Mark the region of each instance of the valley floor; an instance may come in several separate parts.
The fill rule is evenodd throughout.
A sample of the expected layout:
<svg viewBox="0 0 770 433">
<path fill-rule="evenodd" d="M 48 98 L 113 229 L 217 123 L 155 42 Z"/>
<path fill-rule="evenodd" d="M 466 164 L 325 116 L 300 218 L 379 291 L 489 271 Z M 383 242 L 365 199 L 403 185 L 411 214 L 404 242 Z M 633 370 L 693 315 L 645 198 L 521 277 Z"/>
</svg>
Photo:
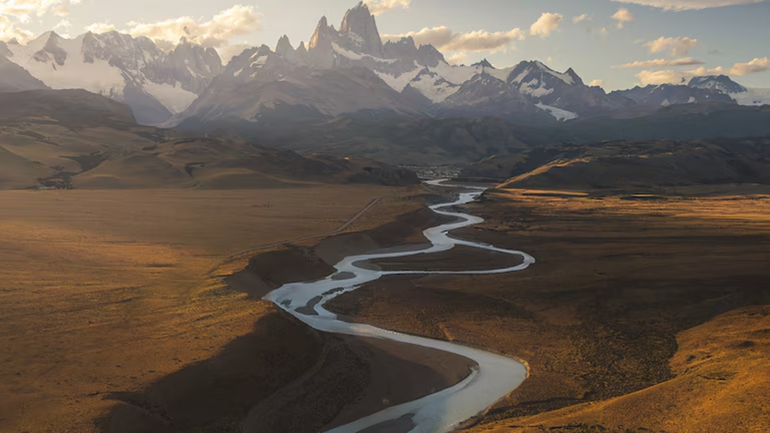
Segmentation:
<svg viewBox="0 0 770 433">
<path fill-rule="evenodd" d="M 418 398 L 461 381 L 473 365 L 467 359 L 422 348 L 315 332 L 260 298 L 283 283 L 325 277 L 342 257 L 364 251 L 425 243 L 420 231 L 444 222 L 424 206 L 441 199 L 421 187 L 319 186 L 290 190 L 193 191 L 189 190 L 0 192 L 0 202 L 15 204 L 0 209 L 0 419 L 0 431 L 105 432 L 230 432 L 322 431 L 395 404 Z M 453 235 L 531 253 L 539 262 L 522 273 L 482 276 L 388 277 L 341 296 L 325 306 L 349 320 L 465 344 L 521 358 L 529 363 L 531 375 L 522 386 L 466 427 L 474 431 L 633 431 L 702 432 L 759 431 L 770 422 L 769 334 L 770 199 L 765 196 L 677 197 L 604 197 L 494 189 L 470 208 L 487 222 Z M 458 247 L 447 253 L 379 261 L 368 266 L 423 269 L 476 269 L 505 266 L 510 258 Z M 328 232 L 343 225 L 376 197 L 388 196 L 339 235 L 231 257 L 232 252 Z M 371 431 L 408 432 L 411 420 L 404 418 Z"/>
<path fill-rule="evenodd" d="M 0 191 L 0 402 L 0 431 L 59 432 L 83 432 L 108 430 L 145 431 L 158 419 L 141 415 L 148 408 L 129 404 L 145 389 L 155 393 L 152 398 L 172 400 L 175 406 L 165 408 L 166 419 L 160 417 L 160 428 L 168 428 L 170 414 L 185 412 L 183 427 L 206 424 L 211 416 L 221 423 L 232 422 L 226 405 L 234 406 L 235 418 L 243 416 L 245 402 L 269 395 L 317 362 L 322 339 L 269 304 L 227 289 L 221 277 L 246 267 L 248 257 L 227 258 L 233 252 L 305 236 L 327 233 L 343 225 L 376 197 L 396 197 L 413 194 L 409 189 L 359 185 L 318 185 L 305 188 L 225 191 L 178 190 L 56 191 Z M 401 214 L 421 207 L 419 203 L 387 198 L 352 224 L 349 230 L 360 230 L 382 225 Z M 213 371 L 225 385 L 220 389 L 193 386 L 176 378 L 209 380 Z M 229 387 L 225 384 L 244 380 L 238 374 L 250 376 L 249 389 Z M 218 367 L 202 363 L 208 359 L 224 359 Z M 201 399 L 194 391 L 211 393 L 210 399 Z M 218 400 L 223 407 L 200 407 Z M 433 385 L 444 383 L 439 374 Z"/>
<path fill-rule="evenodd" d="M 768 334 L 770 293 L 770 196 L 671 197 L 600 197 L 513 190 L 487 192 L 482 202 L 471 206 L 474 213 L 488 220 L 481 225 L 455 232 L 455 236 L 528 252 L 539 262 L 523 273 L 471 277 L 443 276 L 384 278 L 326 304 L 330 310 L 379 327 L 454 341 L 522 358 L 530 364 L 531 376 L 524 384 L 480 418 L 469 423 L 471 431 L 664 432 L 761 432 L 770 424 L 770 338 Z M 496 267 L 503 258 L 459 248 L 442 255 L 405 258 L 377 262 L 377 266 L 422 269 Z"/>
</svg>

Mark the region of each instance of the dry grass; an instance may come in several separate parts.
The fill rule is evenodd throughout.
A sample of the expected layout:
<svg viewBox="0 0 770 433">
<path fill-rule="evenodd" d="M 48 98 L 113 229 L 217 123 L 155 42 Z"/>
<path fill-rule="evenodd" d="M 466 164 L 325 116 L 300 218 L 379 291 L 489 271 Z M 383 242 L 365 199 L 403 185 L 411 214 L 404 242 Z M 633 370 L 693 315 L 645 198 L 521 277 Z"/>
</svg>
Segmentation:
<svg viewBox="0 0 770 433">
<path fill-rule="evenodd" d="M 544 425 L 550 431 L 605 431 L 691 431 L 726 432 L 727 419 L 740 420 L 741 431 L 761 431 L 766 425 L 767 401 L 753 398 L 762 388 L 767 389 L 770 349 L 764 341 L 747 335 L 763 328 L 764 319 L 739 312 L 708 322 L 719 314 L 747 306 L 770 303 L 767 281 L 770 274 L 770 200 L 762 196 L 636 198 L 560 196 L 551 190 L 546 196 L 514 191 L 489 191 L 484 202 L 470 206 L 487 221 L 481 225 L 455 232 L 456 236 L 532 253 L 539 262 L 527 271 L 513 274 L 465 277 L 386 278 L 334 300 L 331 309 L 383 327 L 462 343 L 524 358 L 531 367 L 531 376 L 523 385 L 490 411 L 476 430 L 510 431 L 514 425 Z M 489 263 L 489 257 L 456 248 L 459 258 L 446 258 L 475 266 Z M 698 374 L 723 370 L 736 373 L 724 380 L 698 379 Z M 422 265 L 421 258 L 402 258 L 397 266 Z M 757 343 L 749 348 L 738 346 L 749 339 Z M 734 329 L 724 328 L 729 320 L 736 320 Z M 699 361 L 682 363 L 694 354 Z"/>
<path fill-rule="evenodd" d="M 566 432 L 631 431 L 636 432 L 655 431 L 691 433 L 704 432 L 766 432 L 770 421 L 770 393 L 770 378 L 768 360 L 770 353 L 770 307 L 746 307 L 724 314 L 704 324 L 680 333 L 677 338 L 679 349 L 670 362 L 676 377 L 664 383 L 627 395 L 592 404 L 583 404 L 530 417 L 488 425 L 471 430 L 480 433 L 562 431 Z"/>
<path fill-rule="evenodd" d="M 116 402 L 103 398 L 111 392 L 139 390 L 197 360 L 210 358 L 236 337 L 253 332 L 255 320 L 275 311 L 269 304 L 247 300 L 245 295 L 224 290 L 221 279 L 211 277 L 234 272 L 245 266 L 245 259 L 218 266 L 232 252 L 278 241 L 329 231 L 341 225 L 377 196 L 403 194 L 403 189 L 368 186 L 320 186 L 286 190 L 208 191 L 192 190 L 0 192 L 0 401 L 0 431 L 96 431 L 94 421 L 107 413 Z M 378 226 L 404 209 L 401 201 L 382 201 L 371 214 L 356 224 L 357 228 Z"/>
</svg>

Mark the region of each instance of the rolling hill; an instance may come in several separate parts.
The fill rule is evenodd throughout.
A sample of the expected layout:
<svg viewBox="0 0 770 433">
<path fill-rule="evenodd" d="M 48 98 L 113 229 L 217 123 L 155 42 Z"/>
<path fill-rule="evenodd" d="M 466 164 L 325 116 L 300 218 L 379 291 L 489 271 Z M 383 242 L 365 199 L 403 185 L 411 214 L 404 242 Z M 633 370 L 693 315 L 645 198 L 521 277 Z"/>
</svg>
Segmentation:
<svg viewBox="0 0 770 433">
<path fill-rule="evenodd" d="M 460 177 L 467 180 L 481 180 L 501 182 L 500 188 L 517 188 L 559 190 L 632 192 L 660 192 L 677 187 L 703 185 L 748 184 L 770 185 L 770 138 L 746 139 L 724 139 L 685 141 L 661 140 L 603 142 L 589 145 L 565 145 L 539 148 L 517 155 L 492 157 L 464 169 Z"/>
<path fill-rule="evenodd" d="M 137 124 L 129 107 L 113 100 L 81 90 L 38 90 L 34 91 L 0 94 L 0 189 L 12 189 L 42 187 L 67 188 L 250 188 L 283 187 L 316 183 L 373 183 L 393 185 L 417 183 L 414 173 L 361 158 L 337 158 L 318 155 L 303 156 L 287 150 L 281 151 L 251 142 L 190 136 L 171 130 L 162 130 Z"/>
</svg>

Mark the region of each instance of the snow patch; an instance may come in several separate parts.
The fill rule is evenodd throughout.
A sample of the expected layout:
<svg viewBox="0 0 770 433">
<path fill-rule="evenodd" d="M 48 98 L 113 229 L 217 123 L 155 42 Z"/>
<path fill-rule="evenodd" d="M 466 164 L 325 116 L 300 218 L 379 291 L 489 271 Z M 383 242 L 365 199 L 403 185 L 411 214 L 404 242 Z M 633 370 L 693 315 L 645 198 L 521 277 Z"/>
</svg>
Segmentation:
<svg viewBox="0 0 770 433">
<path fill-rule="evenodd" d="M 483 71 L 483 67 L 478 66 L 474 67 L 470 66 L 453 66 L 445 62 L 441 62 L 434 68 L 427 68 L 432 72 L 436 73 L 447 81 L 453 84 L 460 85 L 468 81 Z"/>
<path fill-rule="evenodd" d="M 125 86 L 125 80 L 120 69 L 111 66 L 107 60 L 94 59 L 93 63 L 88 63 L 84 61 L 81 51 L 84 35 L 74 39 L 67 39 L 61 38 L 57 40 L 59 46 L 68 54 L 63 66 L 59 65 L 54 61 L 39 62 L 33 58 L 36 53 L 44 48 L 47 40 L 45 34 L 26 45 L 7 44 L 13 55 L 8 59 L 27 70 L 32 75 L 54 89 L 83 89 L 107 96 L 122 96 Z"/>
<path fill-rule="evenodd" d="M 160 84 L 147 81 L 143 86 L 148 93 L 154 97 L 166 107 L 170 111 L 174 114 L 180 113 L 187 109 L 198 96 L 194 93 L 183 89 L 178 81 L 175 85 L 165 84 Z"/>
<path fill-rule="evenodd" d="M 460 88 L 460 86 L 451 84 L 440 77 L 427 74 L 424 74 L 417 77 L 409 83 L 413 87 L 433 102 L 438 103 L 442 102 L 450 96 L 456 93 Z"/>
<path fill-rule="evenodd" d="M 562 73 L 557 72 L 548 67 L 542 63 L 538 61 L 534 63 L 543 71 L 558 78 L 567 84 L 571 85 L 575 84 L 574 79 L 570 75 Z"/>
<path fill-rule="evenodd" d="M 487 68 L 483 68 L 483 72 L 484 72 L 492 76 L 501 81 L 506 82 L 512 71 L 513 71 L 514 67 L 508 67 L 510 68 L 501 69 Z"/>
<path fill-rule="evenodd" d="M 391 64 L 397 61 L 396 59 L 385 59 L 379 58 L 364 54 L 359 54 L 341 47 L 336 42 L 332 42 L 332 47 L 335 52 L 340 55 L 349 59 L 354 60 L 363 60 L 364 58 L 368 58 L 373 60 L 377 62 Z"/>
<path fill-rule="evenodd" d="M 559 121 L 565 121 L 574 119 L 579 117 L 577 113 L 572 112 L 555 107 L 547 105 L 540 103 L 535 105 L 540 109 L 544 110 L 550 114 Z"/>
<path fill-rule="evenodd" d="M 373 72 L 380 77 L 383 81 L 395 90 L 399 92 L 403 91 L 407 84 L 408 84 L 422 71 L 415 62 L 415 69 L 397 76 L 392 75 L 376 71 Z"/>
<path fill-rule="evenodd" d="M 268 56 L 267 55 L 263 55 L 256 58 L 256 60 L 250 64 L 251 68 L 264 66 L 268 60 Z"/>
<path fill-rule="evenodd" d="M 667 107 L 668 106 L 672 105 L 670 101 L 667 99 L 665 99 L 661 104 L 661 106 Z"/>
<path fill-rule="evenodd" d="M 512 82 L 513 83 L 518 84 L 522 82 L 530 72 L 528 69 L 520 73 Z"/>
<path fill-rule="evenodd" d="M 348 50 L 341 47 L 335 42 L 333 42 L 332 45 L 333 50 L 339 54 L 349 59 L 354 60 L 361 60 L 364 56 Z"/>
<path fill-rule="evenodd" d="M 521 85 L 519 89 L 520 93 L 536 98 L 540 98 L 549 94 L 553 93 L 554 89 L 548 89 L 545 87 L 545 83 L 540 81 L 539 79 L 535 78 L 528 82 Z"/>
</svg>

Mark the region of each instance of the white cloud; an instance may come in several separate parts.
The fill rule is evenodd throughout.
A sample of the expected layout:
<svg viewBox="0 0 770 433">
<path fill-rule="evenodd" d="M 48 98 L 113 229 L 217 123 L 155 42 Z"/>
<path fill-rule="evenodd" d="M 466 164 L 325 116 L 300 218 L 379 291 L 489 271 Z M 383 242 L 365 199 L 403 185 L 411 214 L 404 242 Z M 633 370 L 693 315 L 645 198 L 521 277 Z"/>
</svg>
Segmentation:
<svg viewBox="0 0 770 433">
<path fill-rule="evenodd" d="M 603 80 L 597 79 L 592 81 L 589 84 L 589 86 L 594 87 L 603 87 L 604 83 Z"/>
<path fill-rule="evenodd" d="M 637 61 L 611 67 L 614 69 L 647 68 L 652 67 L 656 67 L 689 66 L 700 65 L 704 64 L 702 61 L 691 58 L 680 58 L 671 60 L 661 59 L 642 61 Z"/>
<path fill-rule="evenodd" d="M 6 16 L 0 14 L 0 40 L 5 40 L 16 39 L 20 42 L 23 43 L 33 38 L 34 37 L 33 33 L 23 29 L 16 27 L 12 21 Z"/>
<path fill-rule="evenodd" d="M 72 26 L 71 22 L 67 19 L 63 19 L 57 23 L 54 27 L 54 29 L 68 29 Z"/>
<path fill-rule="evenodd" d="M 417 45 L 432 45 L 441 51 L 466 52 L 494 51 L 510 47 L 512 42 L 525 39 L 525 33 L 520 29 L 516 28 L 509 31 L 499 32 L 490 32 L 482 30 L 463 33 L 456 33 L 445 26 L 430 28 L 425 28 L 420 31 L 397 35 L 383 35 L 384 40 L 396 41 L 404 37 L 412 37 Z"/>
<path fill-rule="evenodd" d="M 645 70 L 640 72 L 635 75 L 640 81 L 642 86 L 650 85 L 669 84 L 678 84 L 685 83 L 694 77 L 698 76 L 723 74 L 725 72 L 722 67 L 710 68 L 701 67 L 696 69 L 687 71 L 663 70 Z"/>
<path fill-rule="evenodd" d="M 4 15 L 8 17 L 14 17 L 23 23 L 28 22 L 32 16 L 42 17 L 51 11 L 60 16 L 69 5 L 77 5 L 81 0 L 0 0 L 0 15 Z"/>
<path fill-rule="evenodd" d="M 661 37 L 656 40 L 648 42 L 644 45 L 649 49 L 649 53 L 656 53 L 668 51 L 669 55 L 674 56 L 685 56 L 689 54 L 690 50 L 698 45 L 698 40 L 687 37 Z"/>
<path fill-rule="evenodd" d="M 519 40 L 523 40 L 525 36 L 524 32 L 517 28 L 507 32 L 499 32 L 475 31 L 457 34 L 450 42 L 443 46 L 443 49 L 449 51 L 471 52 L 488 51 L 495 51 L 506 47 L 514 41 Z"/>
<path fill-rule="evenodd" d="M 404 37 L 412 37 L 417 45 L 432 45 L 435 47 L 440 49 L 451 41 L 456 35 L 451 29 L 445 26 L 441 26 L 439 27 L 427 28 L 414 32 L 410 32 L 405 34 L 391 35 L 382 35 L 382 39 L 386 41 L 397 41 Z"/>
<path fill-rule="evenodd" d="M 576 24 L 585 21 L 590 20 L 590 15 L 586 13 L 579 15 L 572 18 L 572 22 Z"/>
<path fill-rule="evenodd" d="M 408 8 L 411 0 L 365 0 L 364 2 L 368 7 L 373 15 L 379 15 L 383 13 L 387 12 L 396 8 Z"/>
<path fill-rule="evenodd" d="M 770 60 L 767 56 L 763 58 L 756 58 L 749 62 L 745 63 L 738 63 L 734 64 L 730 71 L 731 74 L 741 76 L 755 73 L 759 73 L 763 72 L 770 71 Z"/>
<path fill-rule="evenodd" d="M 539 19 L 530 27 L 530 34 L 536 36 L 547 37 L 558 28 L 563 19 L 563 16 L 559 14 L 549 13 L 543 13 Z"/>
<path fill-rule="evenodd" d="M 646 70 L 639 72 L 636 76 L 643 85 L 654 84 L 679 83 L 686 81 L 697 76 L 727 74 L 739 76 L 770 71 L 770 59 L 766 58 L 756 58 L 751 61 L 744 63 L 736 63 L 728 70 L 720 66 L 713 68 L 709 68 L 701 67 L 696 69 L 684 71 L 666 70 Z"/>
<path fill-rule="evenodd" d="M 97 34 L 105 33 L 118 30 L 111 24 L 107 21 L 100 23 L 94 23 L 84 28 L 86 31 L 91 32 Z"/>
<path fill-rule="evenodd" d="M 8 40 L 14 38 L 23 43 L 33 38 L 33 33 L 22 28 L 18 28 L 18 24 L 25 24 L 30 22 L 33 17 L 41 19 L 50 13 L 60 18 L 68 17 L 70 11 L 70 7 L 79 4 L 81 0 L 0 0 L 0 40 Z M 53 28 L 58 29 L 68 29 L 71 25 L 69 20 L 63 19 Z"/>
<path fill-rule="evenodd" d="M 696 10 L 746 4 L 760 3 L 765 0 L 612 0 L 616 2 L 629 3 L 655 7 L 667 10 L 681 11 L 686 10 Z"/>
<path fill-rule="evenodd" d="M 611 17 L 618 22 L 617 27 L 621 29 L 623 28 L 625 23 L 629 22 L 634 21 L 635 17 L 627 8 L 621 8 Z"/>
<path fill-rule="evenodd" d="M 189 41 L 208 47 L 221 47 L 226 45 L 231 38 L 239 36 L 247 35 L 261 29 L 263 15 L 250 6 L 236 5 L 217 14 L 209 21 L 201 22 L 189 16 L 185 16 L 152 23 L 127 22 L 129 28 L 128 33 L 134 36 L 145 36 L 154 40 L 160 47 L 166 43 L 177 43 L 183 36 Z"/>
</svg>

